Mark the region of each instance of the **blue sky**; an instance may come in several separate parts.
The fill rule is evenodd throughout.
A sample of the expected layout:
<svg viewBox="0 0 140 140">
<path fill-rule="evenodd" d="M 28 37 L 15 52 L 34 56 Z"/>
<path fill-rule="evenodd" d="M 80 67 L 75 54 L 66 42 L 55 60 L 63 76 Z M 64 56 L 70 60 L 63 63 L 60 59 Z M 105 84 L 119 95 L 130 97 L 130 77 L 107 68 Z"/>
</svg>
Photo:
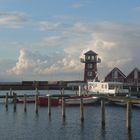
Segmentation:
<svg viewBox="0 0 140 140">
<path fill-rule="evenodd" d="M 66 0 L 0 0 L 0 65 L 1 63 L 0 72 L 0 81 L 11 81 L 34 80 L 83 80 L 83 64 L 80 63 L 79 58 L 83 57 L 83 53 L 89 50 L 92 50 L 98 53 L 100 58 L 102 59 L 102 63 L 98 65 L 99 73 L 101 79 L 114 67 L 118 67 L 127 75 L 135 67 L 140 68 L 139 60 L 140 42 L 140 1 L 138 0 Z"/>
</svg>

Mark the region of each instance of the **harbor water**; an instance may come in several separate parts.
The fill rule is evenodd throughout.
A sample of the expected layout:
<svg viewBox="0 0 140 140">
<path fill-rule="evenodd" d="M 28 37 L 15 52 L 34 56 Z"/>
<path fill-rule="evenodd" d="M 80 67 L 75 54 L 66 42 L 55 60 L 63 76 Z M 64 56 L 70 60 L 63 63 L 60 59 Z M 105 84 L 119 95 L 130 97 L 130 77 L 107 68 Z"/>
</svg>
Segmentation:
<svg viewBox="0 0 140 140">
<path fill-rule="evenodd" d="M 27 104 L 27 112 L 24 113 L 23 104 L 17 104 L 17 109 L 15 113 L 13 110 L 13 104 L 9 102 L 8 110 L 5 109 L 5 105 L 1 100 L 0 107 L 0 140 L 140 140 L 140 108 L 132 108 L 132 128 L 129 132 L 126 127 L 126 108 L 121 106 L 106 105 L 105 109 L 106 113 L 105 127 L 102 127 L 101 122 L 101 108 L 100 104 L 97 104 L 84 107 L 84 122 L 81 122 L 80 117 L 80 110 L 79 106 L 73 107 L 66 107 L 66 118 L 62 120 L 61 110 L 61 106 L 52 107 L 51 117 L 48 116 L 48 112 L 47 107 L 39 107 L 39 111 L 37 115 L 35 112 L 35 107 L 34 103 Z M 17 93 L 22 94 L 26 92 L 30 94 L 34 91 L 16 91 Z M 1 91 L 0 93 L 4 95 L 7 91 Z M 61 91 L 50 91 L 49 92 L 58 93 Z M 45 94 L 45 91 L 41 91 L 43 93 Z M 71 91 L 65 91 L 69 93 Z"/>
</svg>

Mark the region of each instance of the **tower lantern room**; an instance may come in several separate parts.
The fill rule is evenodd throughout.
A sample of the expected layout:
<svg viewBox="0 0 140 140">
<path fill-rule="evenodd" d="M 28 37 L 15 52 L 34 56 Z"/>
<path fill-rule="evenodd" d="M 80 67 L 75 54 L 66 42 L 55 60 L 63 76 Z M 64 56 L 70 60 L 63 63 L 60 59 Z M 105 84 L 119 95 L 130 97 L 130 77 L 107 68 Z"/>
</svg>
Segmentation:
<svg viewBox="0 0 140 140">
<path fill-rule="evenodd" d="M 84 63 L 85 63 L 84 74 L 84 80 L 85 82 L 90 81 L 94 81 L 92 80 L 98 81 L 97 70 L 97 63 L 99 63 L 102 61 L 100 60 L 102 59 L 98 58 L 97 57 L 98 54 L 97 54 L 91 50 L 89 51 L 84 54 L 85 56 L 85 57 L 83 60 L 81 57 L 81 62 Z"/>
</svg>

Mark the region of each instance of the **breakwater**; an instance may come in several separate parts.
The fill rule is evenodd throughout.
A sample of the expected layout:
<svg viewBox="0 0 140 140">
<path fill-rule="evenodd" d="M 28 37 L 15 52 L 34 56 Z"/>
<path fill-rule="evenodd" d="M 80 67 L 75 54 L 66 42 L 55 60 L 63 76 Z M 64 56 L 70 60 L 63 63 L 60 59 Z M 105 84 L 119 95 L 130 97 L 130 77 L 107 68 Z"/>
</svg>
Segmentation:
<svg viewBox="0 0 140 140">
<path fill-rule="evenodd" d="M 80 84 L 84 84 L 84 81 L 24 81 L 20 82 L 0 82 L 0 90 L 7 90 L 11 89 L 16 90 L 33 90 L 37 88 L 40 90 L 58 90 L 64 88 L 68 90 L 74 89 L 78 89 L 78 85 Z"/>
</svg>

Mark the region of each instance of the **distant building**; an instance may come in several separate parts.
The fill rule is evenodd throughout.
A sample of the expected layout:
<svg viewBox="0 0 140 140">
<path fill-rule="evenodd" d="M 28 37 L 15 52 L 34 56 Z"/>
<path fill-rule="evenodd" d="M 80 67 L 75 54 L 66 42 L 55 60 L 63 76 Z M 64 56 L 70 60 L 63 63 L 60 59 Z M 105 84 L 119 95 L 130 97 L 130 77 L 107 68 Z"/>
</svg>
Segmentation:
<svg viewBox="0 0 140 140">
<path fill-rule="evenodd" d="M 138 85 L 136 84 L 140 83 L 140 70 L 138 68 L 134 68 L 132 71 L 132 73 L 131 71 L 129 75 L 128 73 L 128 76 L 126 78 L 126 83 L 134 85 Z"/>
<path fill-rule="evenodd" d="M 113 81 L 118 82 L 125 82 L 125 78 L 127 77 L 123 74 L 121 70 L 120 70 L 116 67 L 105 77 L 105 81 L 108 82 L 115 82 Z"/>
<path fill-rule="evenodd" d="M 119 69 L 115 67 L 105 78 L 105 81 L 108 82 L 122 82 L 124 83 L 124 87 L 128 89 L 133 92 L 139 92 L 140 90 L 140 70 L 138 68 L 134 68 L 131 73 L 127 75 L 129 76 L 125 76 Z"/>
</svg>

